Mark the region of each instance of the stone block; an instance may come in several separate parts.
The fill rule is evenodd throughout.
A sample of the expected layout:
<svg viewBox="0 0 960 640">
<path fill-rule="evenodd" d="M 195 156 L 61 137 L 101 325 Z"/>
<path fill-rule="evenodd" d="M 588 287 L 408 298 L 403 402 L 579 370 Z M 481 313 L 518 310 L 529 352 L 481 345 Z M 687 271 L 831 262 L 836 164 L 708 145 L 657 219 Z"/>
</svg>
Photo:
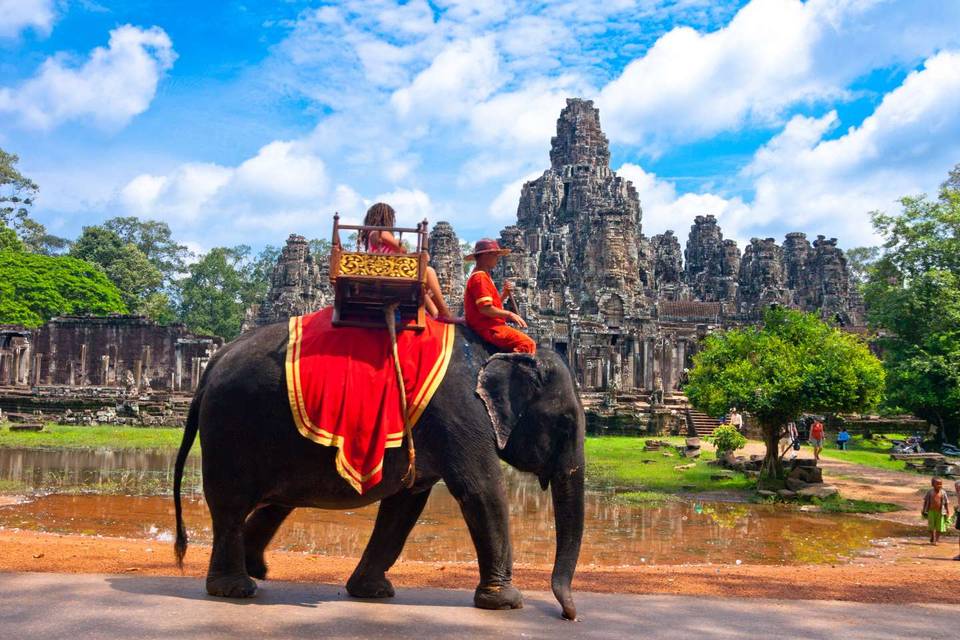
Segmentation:
<svg viewBox="0 0 960 640">
<path fill-rule="evenodd" d="M 817 484 L 808 486 L 797 491 L 799 497 L 824 499 L 838 494 L 839 492 L 835 486 L 822 484 Z"/>
</svg>

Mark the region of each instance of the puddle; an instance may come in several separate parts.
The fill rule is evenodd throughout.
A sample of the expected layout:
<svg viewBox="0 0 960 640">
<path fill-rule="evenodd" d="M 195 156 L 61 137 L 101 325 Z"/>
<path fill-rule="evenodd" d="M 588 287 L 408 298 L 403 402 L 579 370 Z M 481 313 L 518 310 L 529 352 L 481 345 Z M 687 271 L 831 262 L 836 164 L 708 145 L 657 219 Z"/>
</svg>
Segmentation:
<svg viewBox="0 0 960 640">
<path fill-rule="evenodd" d="M 806 513 L 769 505 L 679 502 L 647 506 L 624 505 L 610 500 L 609 494 L 589 492 L 586 503 L 586 525 L 580 563 L 606 566 L 713 562 L 719 564 L 837 563 L 852 559 L 869 550 L 874 539 L 916 535 L 917 528 L 853 515 Z M 170 490 L 175 452 L 0 449 L 0 487 L 15 487 L 37 497 L 23 504 L 0 506 L 0 527 L 171 541 L 174 517 L 170 495 L 149 495 Z M 360 557 L 376 517 L 376 505 L 350 511 L 296 510 L 282 527 L 272 545 L 276 548 L 327 555 Z M 551 564 L 555 545 L 550 493 L 541 491 L 535 479 L 508 468 L 506 475 L 511 507 L 511 531 L 516 562 Z M 404 550 L 404 559 L 430 561 L 474 561 L 473 546 L 456 502 L 441 484 L 436 486 Z M 199 488 L 199 458 L 192 457 L 189 464 L 184 516 L 193 541 L 210 542 L 209 518 Z"/>
</svg>

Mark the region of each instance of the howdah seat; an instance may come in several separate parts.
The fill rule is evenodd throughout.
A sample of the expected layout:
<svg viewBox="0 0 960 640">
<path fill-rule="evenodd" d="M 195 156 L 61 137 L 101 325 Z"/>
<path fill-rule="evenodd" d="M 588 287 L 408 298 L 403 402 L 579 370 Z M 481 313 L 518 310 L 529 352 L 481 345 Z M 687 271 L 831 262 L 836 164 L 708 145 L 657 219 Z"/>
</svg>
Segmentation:
<svg viewBox="0 0 960 640">
<path fill-rule="evenodd" d="M 425 326 L 425 301 L 427 260 L 427 220 L 422 221 L 414 228 L 388 227 L 340 224 L 339 215 L 335 213 L 330 261 L 330 279 L 335 293 L 333 326 L 386 328 L 384 311 L 389 305 L 396 304 L 396 324 L 398 329 L 422 330 Z M 402 242 L 402 233 L 415 234 L 416 240 L 415 250 L 405 253 L 382 253 L 365 251 L 363 245 L 364 232 L 387 231 L 393 233 Z M 344 247 L 340 239 L 340 230 L 356 231 L 356 247 Z"/>
</svg>

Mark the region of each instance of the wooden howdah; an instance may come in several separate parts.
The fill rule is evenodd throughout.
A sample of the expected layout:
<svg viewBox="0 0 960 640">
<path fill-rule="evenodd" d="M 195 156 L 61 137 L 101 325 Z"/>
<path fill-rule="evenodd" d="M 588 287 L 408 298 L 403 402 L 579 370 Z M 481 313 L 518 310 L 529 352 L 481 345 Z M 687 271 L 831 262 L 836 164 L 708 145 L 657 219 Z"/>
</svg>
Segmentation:
<svg viewBox="0 0 960 640">
<path fill-rule="evenodd" d="M 422 330 L 425 326 L 425 299 L 428 256 L 427 249 L 427 221 L 423 220 L 416 228 L 386 227 L 340 224 L 339 215 L 335 213 L 330 261 L 330 279 L 335 292 L 333 326 L 386 328 L 384 309 L 391 304 L 397 303 L 397 329 Z M 389 231 L 402 241 L 404 233 L 416 235 L 415 252 L 387 254 L 364 251 L 361 238 L 364 231 Z M 340 230 L 356 231 L 356 247 L 345 247 L 340 240 Z"/>
</svg>

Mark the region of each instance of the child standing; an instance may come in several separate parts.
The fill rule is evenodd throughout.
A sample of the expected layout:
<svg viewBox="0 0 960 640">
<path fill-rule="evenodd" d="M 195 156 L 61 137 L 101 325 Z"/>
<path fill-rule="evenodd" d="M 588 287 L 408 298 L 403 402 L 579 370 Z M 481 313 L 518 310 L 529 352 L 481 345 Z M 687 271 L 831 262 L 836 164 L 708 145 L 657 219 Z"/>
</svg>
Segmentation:
<svg viewBox="0 0 960 640">
<path fill-rule="evenodd" d="M 922 510 L 922 517 L 927 518 L 931 544 L 936 545 L 942 533 L 946 533 L 949 514 L 949 505 L 947 495 L 942 491 L 943 484 L 941 478 L 933 478 L 931 482 L 932 488 L 925 494 Z"/>
</svg>

